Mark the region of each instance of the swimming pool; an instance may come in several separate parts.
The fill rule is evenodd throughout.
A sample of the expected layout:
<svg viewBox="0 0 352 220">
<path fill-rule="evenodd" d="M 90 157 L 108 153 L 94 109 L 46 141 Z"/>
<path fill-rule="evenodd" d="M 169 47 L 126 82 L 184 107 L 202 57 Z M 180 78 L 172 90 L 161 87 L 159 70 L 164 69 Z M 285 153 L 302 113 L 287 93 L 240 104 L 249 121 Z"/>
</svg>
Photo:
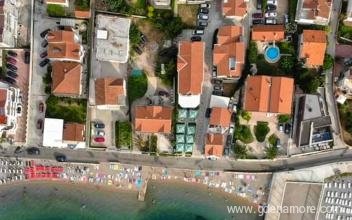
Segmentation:
<svg viewBox="0 0 352 220">
<path fill-rule="evenodd" d="M 268 62 L 273 63 L 277 62 L 280 58 L 280 51 L 278 47 L 276 46 L 268 46 L 265 51 L 265 58 L 267 61 Z"/>
</svg>

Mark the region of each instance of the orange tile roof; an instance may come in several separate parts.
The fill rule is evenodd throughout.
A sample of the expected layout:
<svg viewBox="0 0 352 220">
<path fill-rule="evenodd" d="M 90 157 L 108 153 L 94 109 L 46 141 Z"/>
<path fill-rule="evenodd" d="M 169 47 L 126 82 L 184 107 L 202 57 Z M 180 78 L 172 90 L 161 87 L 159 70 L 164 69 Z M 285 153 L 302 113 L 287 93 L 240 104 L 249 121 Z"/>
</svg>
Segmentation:
<svg viewBox="0 0 352 220">
<path fill-rule="evenodd" d="M 284 77 L 275 77 L 260 75 L 255 76 L 250 76 L 247 80 L 245 91 L 244 105 L 244 109 L 248 111 L 259 112 L 265 112 L 287 114 L 291 114 L 292 103 L 292 99 L 294 91 L 294 81 L 292 78 Z"/>
<path fill-rule="evenodd" d="M 217 44 L 214 45 L 213 56 L 213 62 L 216 67 L 217 65 L 217 75 L 219 76 L 236 77 L 240 77 L 244 66 L 245 58 L 245 46 L 243 42 L 240 42 L 240 38 L 242 34 L 242 27 L 238 26 L 224 26 L 219 28 L 217 39 Z"/>
<path fill-rule="evenodd" d="M 311 18 L 320 17 L 328 19 L 330 13 L 332 0 L 304 0 L 302 9 L 310 10 L 308 11 L 312 13 L 312 14 Z"/>
<path fill-rule="evenodd" d="M 64 124 L 63 133 L 63 140 L 66 141 L 74 141 L 81 142 L 85 141 L 85 124 L 73 123 L 66 123 Z"/>
<path fill-rule="evenodd" d="M 245 1 L 243 0 L 224 0 L 222 5 L 223 15 L 226 16 L 232 17 L 234 16 L 239 17 L 243 17 L 247 12 L 247 5 Z"/>
<path fill-rule="evenodd" d="M 76 9 L 74 13 L 76 18 L 90 18 L 91 16 L 91 12 L 89 9 L 88 11 L 78 10 Z"/>
<path fill-rule="evenodd" d="M 206 138 L 205 149 L 205 155 L 208 156 L 214 156 L 221 157 L 223 156 L 224 146 L 223 148 L 224 140 L 224 136 L 221 134 L 207 134 Z"/>
<path fill-rule="evenodd" d="M 135 130 L 139 132 L 150 133 L 166 133 L 170 134 L 171 132 L 172 114 L 172 109 L 171 107 L 159 106 L 136 106 L 135 109 L 135 113 L 134 126 Z"/>
<path fill-rule="evenodd" d="M 115 78 L 107 77 L 105 78 L 100 78 L 95 80 L 95 97 L 96 105 L 117 105 L 124 102 L 125 95 L 124 80 L 120 78 Z"/>
<path fill-rule="evenodd" d="M 264 42 L 280 41 L 284 40 L 285 36 L 285 27 L 282 25 L 254 25 L 252 29 L 252 40 L 255 41 L 266 41 Z"/>
<path fill-rule="evenodd" d="M 225 127 L 223 128 L 229 127 L 230 122 L 231 118 L 231 111 L 228 109 L 227 108 L 213 107 L 212 110 L 210 119 L 209 124 L 211 125 Z"/>
<path fill-rule="evenodd" d="M 59 30 L 57 31 L 52 31 L 48 32 L 47 37 L 48 42 L 51 43 L 69 42 L 74 43 L 74 32 L 72 31 L 63 30 Z"/>
<path fill-rule="evenodd" d="M 52 63 L 52 93 L 56 95 L 69 95 L 69 96 L 73 95 L 75 96 L 80 95 L 81 89 L 81 77 L 82 67 L 80 63 L 73 62 L 59 61 L 55 61 L 53 62 Z"/>
<path fill-rule="evenodd" d="M 303 30 L 302 38 L 302 42 L 300 46 L 300 51 L 299 58 L 304 59 L 306 59 L 306 65 L 309 66 L 318 66 L 323 65 L 324 61 L 325 53 L 327 45 L 326 34 L 324 31 L 318 30 Z"/>
<path fill-rule="evenodd" d="M 202 90 L 202 86 L 204 75 L 204 58 L 205 42 L 195 42 L 181 41 L 179 44 L 179 49 L 177 61 L 178 81 L 178 93 L 184 95 L 196 95 L 200 94 Z"/>
<path fill-rule="evenodd" d="M 0 89 L 0 108 L 4 108 L 6 104 L 7 98 L 7 89 Z"/>
<path fill-rule="evenodd" d="M 0 124 L 7 124 L 7 116 L 3 115 L 0 115 Z"/>
<path fill-rule="evenodd" d="M 80 44 L 76 43 L 67 43 L 64 42 L 60 43 L 49 43 L 48 50 L 48 58 L 63 58 L 76 60 L 80 60 Z"/>
</svg>

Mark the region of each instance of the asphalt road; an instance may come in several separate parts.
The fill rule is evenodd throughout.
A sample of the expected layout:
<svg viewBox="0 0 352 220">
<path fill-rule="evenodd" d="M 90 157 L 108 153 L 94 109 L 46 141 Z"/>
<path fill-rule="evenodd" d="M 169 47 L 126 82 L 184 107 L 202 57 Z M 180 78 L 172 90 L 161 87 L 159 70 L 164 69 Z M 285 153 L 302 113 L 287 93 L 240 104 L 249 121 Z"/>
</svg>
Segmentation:
<svg viewBox="0 0 352 220">
<path fill-rule="evenodd" d="M 196 158 L 160 157 L 141 154 L 133 154 L 129 153 L 96 151 L 76 150 L 65 149 L 41 148 L 41 152 L 40 155 L 28 155 L 25 150 L 16 155 L 14 153 L 15 147 L 0 152 L 0 156 L 7 157 L 17 156 L 25 158 L 48 159 L 55 159 L 54 154 L 61 153 L 66 155 L 69 162 L 91 163 L 108 162 L 117 162 L 126 164 L 145 165 L 149 166 L 168 167 L 186 169 L 190 169 L 226 171 L 260 172 L 269 172 L 282 171 L 305 168 L 320 165 L 336 162 L 347 161 L 352 160 L 352 149 L 341 149 L 317 154 L 296 156 L 285 159 L 269 160 L 237 160 L 221 159 L 214 161 L 201 158 Z"/>
</svg>

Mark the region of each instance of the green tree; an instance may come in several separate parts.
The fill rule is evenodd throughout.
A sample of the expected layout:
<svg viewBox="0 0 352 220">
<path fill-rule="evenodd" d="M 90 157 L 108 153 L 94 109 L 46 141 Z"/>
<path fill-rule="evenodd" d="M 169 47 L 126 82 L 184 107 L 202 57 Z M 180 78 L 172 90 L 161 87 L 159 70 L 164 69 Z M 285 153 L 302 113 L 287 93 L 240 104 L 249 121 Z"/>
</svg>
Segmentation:
<svg viewBox="0 0 352 220">
<path fill-rule="evenodd" d="M 158 149 L 157 148 L 157 141 L 158 139 L 156 135 L 152 135 L 150 138 L 150 152 L 155 153 L 157 153 Z"/>
<path fill-rule="evenodd" d="M 250 64 L 255 63 L 257 62 L 258 52 L 258 51 L 257 47 L 256 42 L 252 41 L 250 41 L 248 49 L 248 60 Z"/>
<path fill-rule="evenodd" d="M 141 40 L 141 34 L 142 34 L 140 30 L 139 31 L 138 26 L 132 23 L 130 27 L 129 35 L 130 43 L 131 47 L 138 46 L 136 45 L 140 44 Z"/>
<path fill-rule="evenodd" d="M 255 140 L 254 139 L 249 126 L 245 125 L 239 125 L 235 130 L 234 134 L 234 138 L 237 140 L 239 140 L 244 143 L 247 144 L 251 143 Z"/>
<path fill-rule="evenodd" d="M 306 93 L 316 93 L 317 89 L 321 84 L 321 78 L 315 71 L 307 69 L 302 69 L 304 70 L 298 71 L 297 76 L 299 87 Z"/>
<path fill-rule="evenodd" d="M 247 157 L 247 155 L 248 151 L 246 146 L 244 145 L 239 144 L 235 144 L 234 146 L 234 150 L 235 156 L 237 159 L 246 159 Z"/>
<path fill-rule="evenodd" d="M 322 66 L 323 70 L 327 70 L 332 68 L 334 63 L 334 60 L 332 56 L 328 54 L 325 54 L 323 66 L 323 68 Z"/>
<path fill-rule="evenodd" d="M 241 116 L 245 121 L 246 119 L 247 123 L 250 121 L 251 117 L 251 113 L 247 111 L 243 110 L 242 112 L 241 110 Z"/>
<path fill-rule="evenodd" d="M 272 160 L 272 159 L 276 158 L 276 157 L 278 154 L 278 148 L 275 146 L 270 146 L 265 149 L 266 157 L 267 158 Z"/>
<path fill-rule="evenodd" d="M 147 17 L 150 18 L 154 17 L 154 7 L 152 6 L 148 6 L 147 10 L 148 8 Z"/>
<path fill-rule="evenodd" d="M 139 98 L 143 97 L 147 90 L 148 86 L 148 80 L 146 75 L 142 71 L 141 75 L 132 75 L 128 78 L 127 87 L 127 93 L 130 106 L 131 105 L 133 101 Z"/>
<path fill-rule="evenodd" d="M 277 144 L 278 137 L 274 134 L 273 134 L 269 136 L 268 141 L 271 146 L 276 146 Z"/>
<path fill-rule="evenodd" d="M 277 116 L 277 119 L 279 123 L 285 123 L 289 122 L 289 121 L 291 118 L 291 116 L 287 114 L 281 114 Z"/>
<path fill-rule="evenodd" d="M 259 142 L 263 142 L 265 140 L 266 136 L 270 131 L 270 128 L 268 126 L 268 122 L 258 121 L 256 126 L 254 127 L 254 131 L 256 138 L 258 141 Z"/>
<path fill-rule="evenodd" d="M 280 68 L 287 74 L 292 74 L 293 66 L 294 68 L 294 57 L 289 56 L 285 56 L 280 59 Z"/>
</svg>

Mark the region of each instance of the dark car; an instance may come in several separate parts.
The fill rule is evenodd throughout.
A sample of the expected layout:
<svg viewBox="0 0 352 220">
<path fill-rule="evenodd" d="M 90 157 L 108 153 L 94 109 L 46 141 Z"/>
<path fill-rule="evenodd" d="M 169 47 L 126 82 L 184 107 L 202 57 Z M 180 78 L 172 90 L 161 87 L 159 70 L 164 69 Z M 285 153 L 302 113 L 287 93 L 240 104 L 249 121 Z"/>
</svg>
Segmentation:
<svg viewBox="0 0 352 220">
<path fill-rule="evenodd" d="M 198 21 L 198 26 L 201 27 L 207 27 L 208 26 L 208 22 L 203 20 L 199 20 L 201 21 Z"/>
<path fill-rule="evenodd" d="M 143 52 L 141 48 L 137 46 L 136 46 L 132 48 L 135 50 L 134 51 L 138 54 L 141 55 Z"/>
<path fill-rule="evenodd" d="M 6 67 L 11 70 L 16 71 L 19 69 L 15 66 L 9 63 L 7 63 Z"/>
<path fill-rule="evenodd" d="M 27 149 L 27 153 L 31 155 L 39 155 L 40 153 L 40 152 L 39 148 L 35 147 L 31 147 Z"/>
<path fill-rule="evenodd" d="M 257 0 L 257 10 L 262 10 L 262 0 Z"/>
<path fill-rule="evenodd" d="M 147 37 L 143 34 L 141 34 L 141 40 L 144 42 L 148 42 L 148 41 Z"/>
<path fill-rule="evenodd" d="M 254 18 L 263 18 L 263 13 L 253 13 L 252 16 Z"/>
<path fill-rule="evenodd" d="M 17 78 L 18 76 L 18 74 L 12 71 L 7 71 L 7 75 L 13 78 Z"/>
<path fill-rule="evenodd" d="M 201 36 L 192 36 L 191 39 L 191 41 L 201 41 L 202 40 Z"/>
<path fill-rule="evenodd" d="M 100 128 L 101 129 L 105 128 L 105 125 L 103 123 L 97 122 L 94 124 L 95 129 L 96 128 Z"/>
<path fill-rule="evenodd" d="M 208 14 L 209 13 L 209 9 L 207 8 L 200 8 L 199 10 L 199 14 L 200 13 Z"/>
<path fill-rule="evenodd" d="M 44 111 L 44 103 L 42 102 L 40 102 L 38 108 L 39 106 L 39 110 L 42 114 Z"/>
<path fill-rule="evenodd" d="M 161 90 L 159 92 L 158 90 L 158 95 L 161 96 L 169 96 L 169 93 L 165 91 Z"/>
<path fill-rule="evenodd" d="M 8 52 L 7 50 L 7 54 L 14 57 L 17 57 L 17 53 L 13 51 L 9 50 Z"/>
<path fill-rule="evenodd" d="M 40 56 L 42 58 L 48 57 L 46 56 L 48 55 L 47 51 L 45 51 L 41 53 Z"/>
<path fill-rule="evenodd" d="M 204 31 L 205 30 L 205 26 L 197 26 L 196 29 L 199 30 L 203 30 Z"/>
<path fill-rule="evenodd" d="M 17 64 L 17 60 L 13 57 L 7 56 L 6 59 L 6 61 L 9 61 L 16 62 Z"/>
<path fill-rule="evenodd" d="M 268 4 L 267 6 L 267 10 L 269 10 L 273 11 L 277 9 L 277 6 L 272 4 Z"/>
<path fill-rule="evenodd" d="M 49 29 L 47 29 L 40 33 L 40 35 L 43 39 L 51 29 L 47 28 Z"/>
<path fill-rule="evenodd" d="M 43 126 L 43 121 L 44 120 L 40 119 L 37 121 L 37 125 L 36 126 L 38 130 L 42 130 Z"/>
<path fill-rule="evenodd" d="M 41 44 L 41 46 L 45 48 L 46 46 L 47 48 L 48 43 L 47 39 L 46 41 L 45 39 Z"/>
<path fill-rule="evenodd" d="M 55 156 L 55 159 L 59 162 L 66 162 L 67 160 L 66 156 L 62 154 L 59 154 Z"/>
<path fill-rule="evenodd" d="M 16 148 L 14 152 L 16 154 L 17 154 L 22 152 L 22 148 L 19 146 L 17 147 Z"/>
<path fill-rule="evenodd" d="M 16 80 L 12 78 L 7 76 L 6 78 L 5 76 L 5 81 L 9 82 L 11 84 L 15 84 L 16 82 Z"/>
<path fill-rule="evenodd" d="M 24 58 L 24 63 L 29 64 L 30 60 L 30 52 L 29 51 L 25 51 Z"/>
<path fill-rule="evenodd" d="M 291 124 L 287 123 L 286 123 L 284 127 L 285 130 L 284 130 L 286 134 L 290 134 L 291 130 Z"/>
<path fill-rule="evenodd" d="M 259 24 L 264 24 L 264 21 L 261 19 L 256 19 L 252 21 L 253 26 L 254 25 Z"/>
<path fill-rule="evenodd" d="M 45 59 L 41 61 L 39 65 L 42 67 L 43 67 L 49 63 L 49 59 Z"/>
<path fill-rule="evenodd" d="M 205 117 L 208 118 L 210 117 L 212 110 L 211 108 L 207 108 L 206 110 Z"/>
</svg>

